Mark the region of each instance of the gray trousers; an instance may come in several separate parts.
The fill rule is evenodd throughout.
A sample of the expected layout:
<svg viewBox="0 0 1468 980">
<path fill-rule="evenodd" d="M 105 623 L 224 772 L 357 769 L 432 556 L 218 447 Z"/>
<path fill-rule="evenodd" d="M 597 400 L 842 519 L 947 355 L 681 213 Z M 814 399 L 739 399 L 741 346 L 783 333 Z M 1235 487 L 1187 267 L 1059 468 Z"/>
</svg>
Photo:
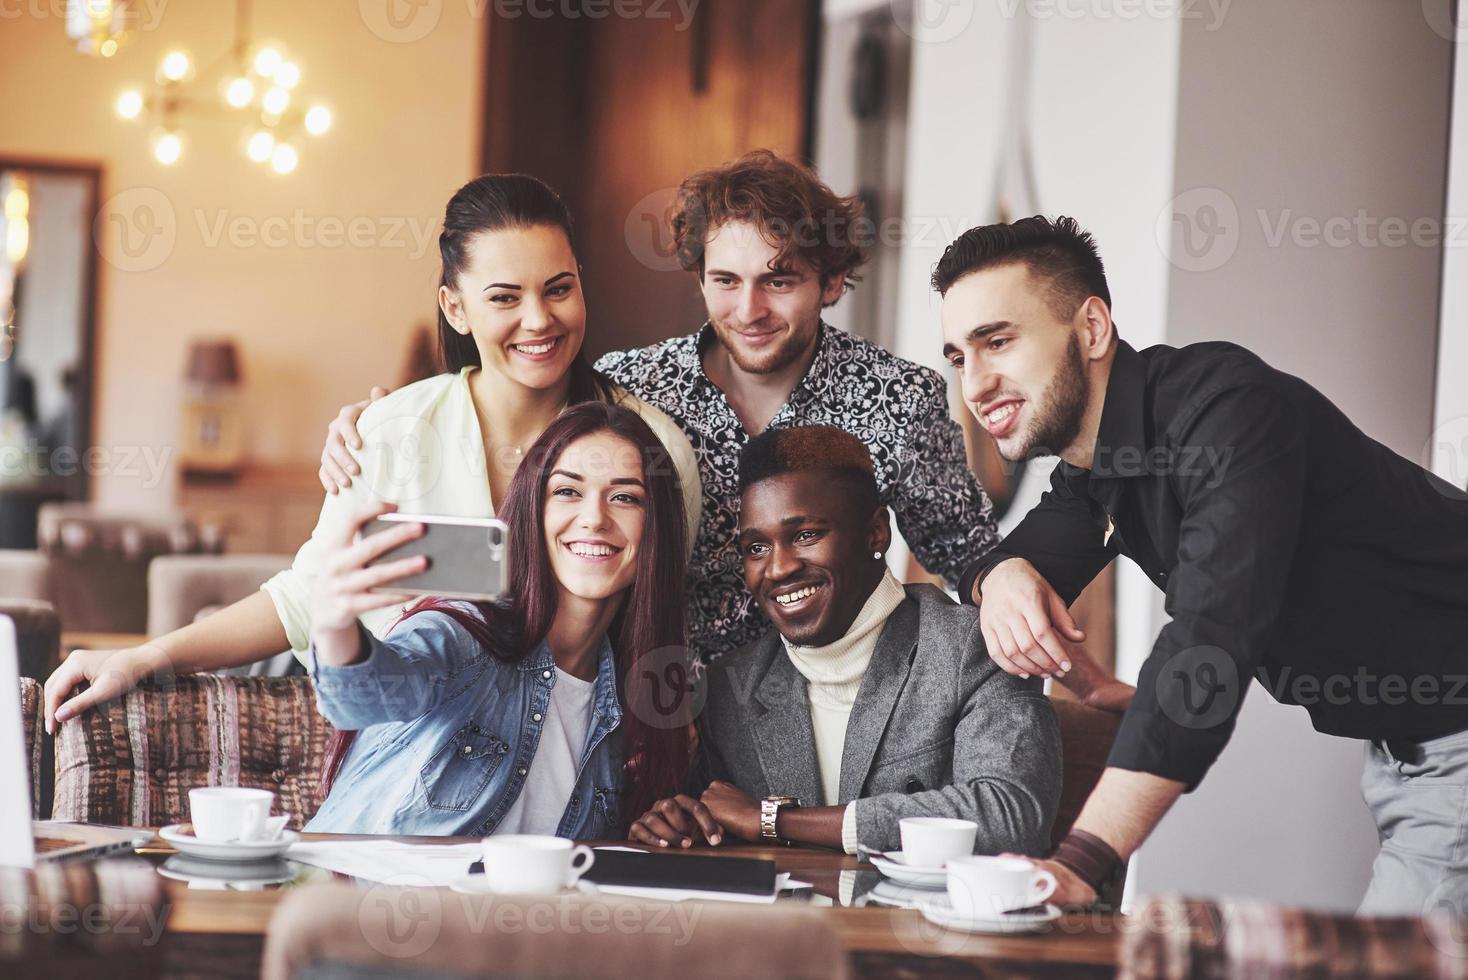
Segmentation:
<svg viewBox="0 0 1468 980">
<path fill-rule="evenodd" d="M 1419 916 L 1433 912 L 1452 912 L 1462 917 L 1468 913 L 1468 801 L 1468 730 L 1424 742 L 1368 741 L 1361 790 L 1378 828 L 1381 848 L 1373 866 L 1372 879 L 1358 911 L 1359 915 L 1398 915 Z"/>
</svg>

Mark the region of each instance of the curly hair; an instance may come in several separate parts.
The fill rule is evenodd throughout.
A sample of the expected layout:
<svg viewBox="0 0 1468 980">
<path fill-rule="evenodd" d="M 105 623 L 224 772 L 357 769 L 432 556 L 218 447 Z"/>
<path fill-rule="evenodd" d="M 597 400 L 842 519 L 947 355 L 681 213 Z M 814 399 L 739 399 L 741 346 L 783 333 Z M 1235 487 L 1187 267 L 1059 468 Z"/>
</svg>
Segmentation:
<svg viewBox="0 0 1468 980">
<path fill-rule="evenodd" d="M 770 268 L 776 271 L 792 268 L 795 258 L 808 263 L 825 282 L 838 277 L 847 291 L 862 278 L 855 271 L 866 261 L 875 230 L 857 196 L 839 196 L 809 168 L 762 148 L 723 164 L 690 174 L 679 186 L 671 222 L 677 256 L 683 269 L 703 275 L 705 247 L 711 235 L 728 222 L 752 223 L 769 243 L 780 249 Z"/>
</svg>

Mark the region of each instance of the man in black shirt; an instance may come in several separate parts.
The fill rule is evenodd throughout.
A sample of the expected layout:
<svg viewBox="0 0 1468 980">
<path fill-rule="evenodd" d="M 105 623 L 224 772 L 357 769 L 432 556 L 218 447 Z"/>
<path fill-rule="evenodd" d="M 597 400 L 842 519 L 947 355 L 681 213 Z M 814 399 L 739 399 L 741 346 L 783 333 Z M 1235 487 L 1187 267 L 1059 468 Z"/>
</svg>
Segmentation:
<svg viewBox="0 0 1468 980">
<path fill-rule="evenodd" d="M 944 353 L 961 373 L 965 401 L 1008 459 L 1060 455 L 1049 491 L 1013 532 L 965 574 L 961 594 L 978 604 L 990 655 L 1013 674 L 1063 675 L 1086 657 L 1067 607 L 1114 555 L 1129 556 L 1165 593 L 1170 622 L 1155 640 L 1101 781 L 1051 862 L 1062 901 L 1087 902 L 1143 841 L 1180 794 L 1196 787 L 1229 738 L 1249 679 L 1257 677 L 1278 701 L 1306 706 L 1318 731 L 1369 741 L 1363 790 L 1384 842 L 1362 910 L 1417 915 L 1428 897 L 1468 878 L 1463 801 L 1468 793 L 1468 496 L 1366 436 L 1318 391 L 1231 343 L 1133 349 L 1116 335 L 1104 271 L 1093 240 L 1070 219 L 1034 219 L 971 229 L 949 246 L 932 279 L 943 298 Z"/>
</svg>

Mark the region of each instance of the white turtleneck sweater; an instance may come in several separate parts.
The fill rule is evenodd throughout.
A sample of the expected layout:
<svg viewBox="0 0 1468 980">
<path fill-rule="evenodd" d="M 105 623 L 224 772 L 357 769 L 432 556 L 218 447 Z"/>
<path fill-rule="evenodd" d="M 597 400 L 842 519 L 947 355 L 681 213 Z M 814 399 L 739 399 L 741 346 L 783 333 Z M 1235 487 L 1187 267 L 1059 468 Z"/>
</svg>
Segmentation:
<svg viewBox="0 0 1468 980">
<path fill-rule="evenodd" d="M 828 645 L 818 647 L 797 645 L 781 639 L 793 665 L 807 682 L 813 731 L 825 805 L 839 804 L 839 786 L 846 731 L 851 711 L 886 621 L 907 596 L 900 582 L 887 570 L 844 636 Z M 855 808 L 848 806 L 843 816 L 843 845 L 848 854 L 856 852 Z"/>
</svg>

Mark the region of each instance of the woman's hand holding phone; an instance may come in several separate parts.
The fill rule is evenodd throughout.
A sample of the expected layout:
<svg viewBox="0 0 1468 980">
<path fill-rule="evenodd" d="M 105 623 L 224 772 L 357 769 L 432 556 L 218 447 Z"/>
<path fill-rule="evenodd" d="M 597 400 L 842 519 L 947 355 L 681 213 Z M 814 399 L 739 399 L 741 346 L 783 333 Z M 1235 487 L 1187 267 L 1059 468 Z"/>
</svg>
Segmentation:
<svg viewBox="0 0 1468 980">
<path fill-rule="evenodd" d="M 402 596 L 370 591 L 402 578 L 422 572 L 427 566 L 427 556 L 419 555 L 367 567 L 369 563 L 395 548 L 424 534 L 423 524 L 409 522 L 380 533 L 357 538 L 363 527 L 372 520 L 397 510 L 394 504 L 378 502 L 365 505 L 350 512 L 341 524 L 328 533 L 323 543 L 323 571 L 314 584 L 312 607 L 312 642 L 320 662 L 342 667 L 361 658 L 363 651 L 357 619 L 364 613 L 400 603 Z"/>
</svg>

